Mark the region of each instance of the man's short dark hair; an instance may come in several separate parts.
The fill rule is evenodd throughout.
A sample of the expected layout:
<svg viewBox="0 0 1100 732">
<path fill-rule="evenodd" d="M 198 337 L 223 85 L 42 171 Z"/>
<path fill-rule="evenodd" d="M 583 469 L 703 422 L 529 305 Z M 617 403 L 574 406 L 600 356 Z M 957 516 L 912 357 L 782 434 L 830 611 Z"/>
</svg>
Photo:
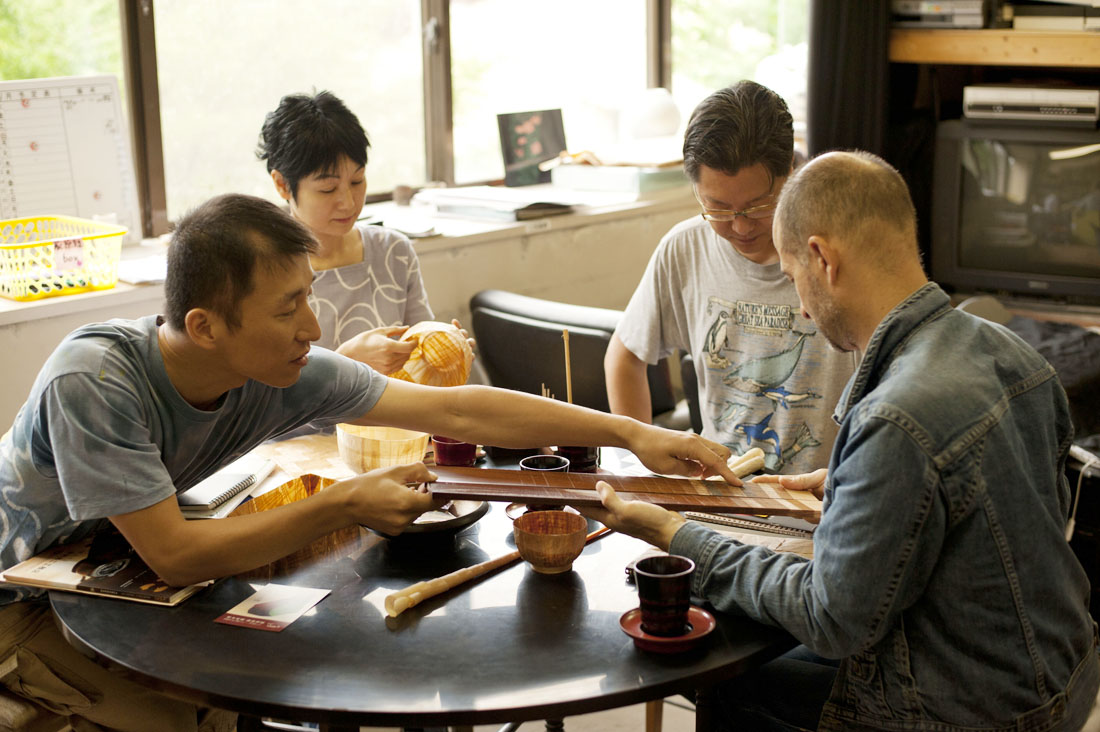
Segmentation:
<svg viewBox="0 0 1100 732">
<path fill-rule="evenodd" d="M 233 329 L 240 327 L 239 304 L 252 290 L 257 263 L 271 268 L 288 265 L 294 258 L 308 255 L 317 249 L 317 242 L 310 230 L 274 204 L 262 198 L 240 194 L 226 194 L 211 199 L 192 210 L 178 222 L 169 248 L 167 274 L 165 285 L 167 322 L 173 329 L 184 330 L 186 313 L 195 308 L 205 308 L 216 312 Z"/>
<path fill-rule="evenodd" d="M 753 81 L 744 80 L 713 93 L 701 102 L 694 110 L 686 128 L 683 151 L 685 173 L 692 182 L 698 182 L 700 165 L 731 176 L 746 168 L 759 164 L 763 165 L 772 181 L 787 175 L 791 169 L 794 152 L 793 118 L 785 101 L 775 92 Z"/>
<path fill-rule="evenodd" d="M 345 156 L 360 166 L 365 166 L 368 159 L 369 140 L 358 119 L 338 97 L 327 90 L 311 96 L 300 94 L 284 96 L 275 110 L 266 115 L 256 153 L 258 159 L 265 160 L 268 172 L 278 170 L 288 184 L 292 197 L 296 200 L 300 180 L 318 171 L 329 173 L 335 171 L 340 159 Z"/>
</svg>

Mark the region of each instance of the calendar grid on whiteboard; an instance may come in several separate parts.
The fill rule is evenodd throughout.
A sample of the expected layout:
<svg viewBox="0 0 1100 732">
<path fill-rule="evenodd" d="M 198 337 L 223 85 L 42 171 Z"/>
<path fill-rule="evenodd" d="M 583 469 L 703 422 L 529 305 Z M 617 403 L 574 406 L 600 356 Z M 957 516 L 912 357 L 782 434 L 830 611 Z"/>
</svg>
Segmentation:
<svg viewBox="0 0 1100 732">
<path fill-rule="evenodd" d="M 117 78 L 108 74 L 83 77 L 62 77 L 0 82 L 0 218 L 19 218 L 46 215 L 71 215 L 89 219 L 114 214 L 119 224 L 129 229 L 129 240 L 141 239 L 141 222 L 126 119 L 122 116 Z"/>
</svg>

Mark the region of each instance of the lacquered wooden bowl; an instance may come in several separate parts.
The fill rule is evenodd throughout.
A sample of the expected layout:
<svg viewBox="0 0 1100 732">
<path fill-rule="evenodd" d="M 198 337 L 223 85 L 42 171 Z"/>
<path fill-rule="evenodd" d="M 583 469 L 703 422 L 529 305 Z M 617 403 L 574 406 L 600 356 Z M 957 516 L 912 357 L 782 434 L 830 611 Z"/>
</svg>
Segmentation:
<svg viewBox="0 0 1100 732">
<path fill-rule="evenodd" d="M 571 570 L 573 561 L 579 556 L 584 547 L 587 534 L 587 519 L 575 513 L 559 510 L 528 511 L 513 521 L 515 543 L 521 557 L 537 572 L 548 574 L 562 573 Z"/>
<path fill-rule="evenodd" d="M 368 536 L 365 529 L 352 525 L 323 536 L 301 548 L 271 563 L 240 574 L 239 577 L 271 580 L 289 576 L 302 567 L 356 553 L 363 547 Z M 306 474 L 291 480 L 272 490 L 243 502 L 229 516 L 242 516 L 267 510 L 311 497 L 335 481 L 312 474 Z"/>
</svg>

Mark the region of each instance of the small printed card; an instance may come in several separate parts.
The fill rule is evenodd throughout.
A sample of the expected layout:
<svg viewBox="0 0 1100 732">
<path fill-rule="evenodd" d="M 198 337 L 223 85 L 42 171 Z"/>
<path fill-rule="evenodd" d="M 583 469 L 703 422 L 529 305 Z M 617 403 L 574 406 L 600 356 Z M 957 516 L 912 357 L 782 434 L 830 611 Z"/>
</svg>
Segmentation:
<svg viewBox="0 0 1100 732">
<path fill-rule="evenodd" d="M 254 594 L 217 618 L 215 622 L 249 628 L 275 632 L 281 631 L 324 598 L 331 590 L 291 586 L 271 583 L 258 589 Z"/>
</svg>

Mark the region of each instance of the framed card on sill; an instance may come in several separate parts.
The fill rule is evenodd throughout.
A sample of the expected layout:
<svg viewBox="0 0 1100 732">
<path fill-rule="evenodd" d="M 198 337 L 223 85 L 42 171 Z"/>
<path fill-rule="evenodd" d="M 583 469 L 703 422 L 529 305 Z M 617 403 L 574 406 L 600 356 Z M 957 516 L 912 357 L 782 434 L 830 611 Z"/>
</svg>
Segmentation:
<svg viewBox="0 0 1100 732">
<path fill-rule="evenodd" d="M 497 114 L 505 172 L 505 186 L 519 186 L 550 182 L 550 171 L 539 171 L 538 163 L 557 157 L 566 147 L 561 109 L 550 109 L 538 111 Z"/>
</svg>

